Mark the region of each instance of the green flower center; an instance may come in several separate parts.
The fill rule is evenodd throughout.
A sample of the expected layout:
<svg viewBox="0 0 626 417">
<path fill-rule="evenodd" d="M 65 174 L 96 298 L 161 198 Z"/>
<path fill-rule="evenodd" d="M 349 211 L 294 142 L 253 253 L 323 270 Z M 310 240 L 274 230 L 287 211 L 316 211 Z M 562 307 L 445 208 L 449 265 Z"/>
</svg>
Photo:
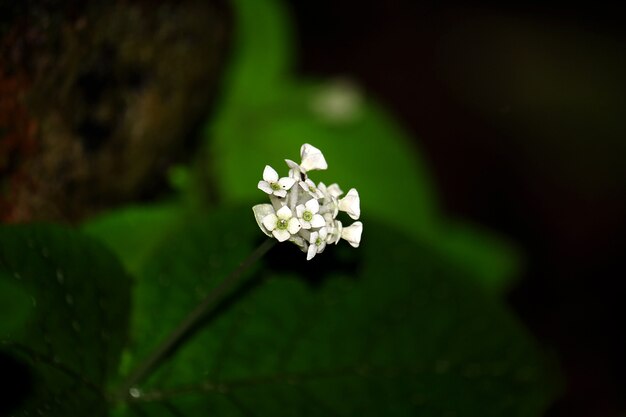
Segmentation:
<svg viewBox="0 0 626 417">
<path fill-rule="evenodd" d="M 319 237 L 318 237 L 315 242 L 316 247 L 317 246 L 319 246 L 323 243 L 321 238 Z"/>
<path fill-rule="evenodd" d="M 288 223 L 288 221 L 284 219 L 279 219 L 277 223 L 277 229 L 282 230 L 283 230 L 287 229 Z"/>
<path fill-rule="evenodd" d="M 316 190 L 313 186 L 309 186 L 309 191 L 313 193 L 317 192 L 316 191 Z"/>
<path fill-rule="evenodd" d="M 304 211 L 302 219 L 308 222 L 312 221 L 313 215 L 310 211 Z"/>
<path fill-rule="evenodd" d="M 281 189 L 281 186 L 277 183 L 271 183 L 270 186 L 272 189 L 272 190 L 276 191 Z"/>
</svg>

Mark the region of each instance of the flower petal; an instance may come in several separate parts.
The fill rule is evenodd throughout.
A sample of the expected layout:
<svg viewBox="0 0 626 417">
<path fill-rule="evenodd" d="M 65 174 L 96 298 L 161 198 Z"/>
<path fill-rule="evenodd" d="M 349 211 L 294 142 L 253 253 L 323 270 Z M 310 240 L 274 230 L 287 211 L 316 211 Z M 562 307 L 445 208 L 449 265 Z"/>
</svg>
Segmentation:
<svg viewBox="0 0 626 417">
<path fill-rule="evenodd" d="M 337 183 L 334 183 L 327 187 L 327 189 L 328 193 L 334 197 L 339 197 L 343 192 L 340 188 Z"/>
<path fill-rule="evenodd" d="M 278 182 L 278 183 L 281 187 L 284 190 L 288 190 L 295 184 L 296 180 L 292 178 L 286 177 L 282 177 Z"/>
<path fill-rule="evenodd" d="M 267 235 L 271 237 L 272 236 L 270 232 L 267 228 L 262 222 L 264 218 L 270 214 L 274 214 L 274 210 L 271 204 L 259 204 L 252 207 L 255 217 L 255 219 L 261 230 Z"/>
<path fill-rule="evenodd" d="M 326 224 L 325 220 L 322 215 L 316 214 L 315 214 L 310 222 L 310 225 L 315 228 L 319 228 L 324 226 Z"/>
<path fill-rule="evenodd" d="M 313 243 L 309 245 L 307 253 L 307 261 L 313 259 L 317 253 L 317 246 Z"/>
<path fill-rule="evenodd" d="M 271 187 L 269 183 L 266 181 L 262 180 L 258 182 L 258 188 L 268 194 L 272 194 L 274 191 Z"/>
<path fill-rule="evenodd" d="M 287 193 L 288 192 L 282 189 L 280 189 L 278 190 L 273 191 L 273 194 L 278 197 L 282 198 L 286 197 Z"/>
<path fill-rule="evenodd" d="M 287 220 L 291 218 L 292 218 L 292 212 L 289 207 L 285 206 L 281 207 L 276 213 L 276 216 L 280 219 Z"/>
<path fill-rule="evenodd" d="M 262 222 L 263 226 L 265 226 L 268 231 L 273 231 L 276 227 L 276 226 L 278 219 L 274 212 L 263 217 Z"/>
<path fill-rule="evenodd" d="M 339 210 L 346 212 L 352 219 L 358 219 L 360 215 L 360 201 L 358 191 L 353 188 L 348 191 L 345 197 L 339 200 Z"/>
<path fill-rule="evenodd" d="M 290 238 L 290 234 L 287 230 L 281 229 L 274 229 L 272 232 L 274 236 L 279 242 L 283 242 L 289 239 Z"/>
<path fill-rule="evenodd" d="M 360 244 L 363 226 L 360 221 L 354 223 L 347 227 L 342 229 L 341 233 L 341 237 L 345 240 L 352 246 L 356 248 Z"/>
<path fill-rule="evenodd" d="M 271 166 L 267 165 L 266 164 L 263 174 L 263 179 L 268 182 L 271 183 L 277 182 L 279 178 L 278 174 Z"/>
<path fill-rule="evenodd" d="M 314 214 L 318 213 L 320 208 L 319 205 L 318 201 L 315 199 L 309 199 L 305 204 L 305 205 L 308 210 L 309 211 Z"/>
<path fill-rule="evenodd" d="M 296 215 L 298 218 L 302 218 L 302 216 L 305 210 L 305 206 L 303 204 L 299 204 L 301 205 L 296 206 L 295 211 L 296 209 Z"/>
<path fill-rule="evenodd" d="M 296 234 L 301 228 L 302 227 L 300 223 L 297 218 L 293 217 L 288 221 L 287 230 L 288 230 L 290 234 Z"/>
<path fill-rule="evenodd" d="M 320 150 L 309 144 L 304 144 L 301 148 L 301 155 L 302 161 L 300 166 L 304 171 L 315 170 L 325 170 L 328 166 L 324 157 Z"/>
</svg>

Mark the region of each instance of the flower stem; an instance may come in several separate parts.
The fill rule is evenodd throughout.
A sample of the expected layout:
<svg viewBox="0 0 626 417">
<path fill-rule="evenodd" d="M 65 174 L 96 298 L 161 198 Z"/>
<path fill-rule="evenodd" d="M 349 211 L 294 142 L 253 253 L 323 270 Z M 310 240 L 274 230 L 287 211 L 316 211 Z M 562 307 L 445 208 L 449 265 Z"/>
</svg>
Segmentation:
<svg viewBox="0 0 626 417">
<path fill-rule="evenodd" d="M 163 342 L 141 363 L 134 370 L 123 383 L 118 394 L 120 398 L 127 398 L 131 389 L 137 384 L 141 382 L 155 370 L 160 365 L 161 361 L 169 356 L 178 348 L 181 341 L 187 337 L 194 331 L 196 327 L 211 309 L 215 307 L 218 301 L 238 282 L 242 275 L 247 269 L 264 255 L 267 251 L 273 247 L 276 241 L 273 239 L 267 239 L 259 246 L 226 277 L 218 286 L 214 288 L 198 306 L 190 312 Z"/>
</svg>

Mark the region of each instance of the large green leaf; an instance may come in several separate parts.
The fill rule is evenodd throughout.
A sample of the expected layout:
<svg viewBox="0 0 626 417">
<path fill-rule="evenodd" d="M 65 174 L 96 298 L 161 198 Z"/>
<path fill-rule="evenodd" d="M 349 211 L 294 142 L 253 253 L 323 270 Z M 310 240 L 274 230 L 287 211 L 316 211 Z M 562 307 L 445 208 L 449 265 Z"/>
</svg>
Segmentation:
<svg viewBox="0 0 626 417">
<path fill-rule="evenodd" d="M 149 379 L 135 388 L 132 404 L 117 410 L 121 415 L 195 415 L 201 412 L 220 416 L 239 415 L 271 416 L 282 415 L 388 415 L 539 416 L 554 394 L 554 379 L 530 337 L 504 307 L 466 278 L 468 272 L 453 266 L 440 252 L 416 242 L 387 225 L 366 219 L 362 248 L 353 249 L 342 243 L 330 248 L 310 262 L 291 244 L 282 244 L 272 250 L 261 267 L 246 275 L 244 284 L 220 302 L 201 328 Z M 133 342 L 127 355 L 134 366 L 141 362 L 206 294 L 212 292 L 228 272 L 252 250 L 254 240 L 261 237 L 249 209 L 223 211 L 191 223 L 171 235 L 155 252 L 136 286 L 133 325 Z"/>
<path fill-rule="evenodd" d="M 25 322 L 30 311 L 30 299 L 26 293 L 18 286 L 11 282 L 5 271 L 0 271 L 0 335 L 4 335 L 15 330 Z"/>
<path fill-rule="evenodd" d="M 174 203 L 125 207 L 93 218 L 83 224 L 82 229 L 86 234 L 97 238 L 116 254 L 129 272 L 136 275 L 140 272 L 146 260 L 150 255 L 155 246 L 165 238 L 170 229 L 174 228 L 183 216 L 183 212 L 180 206 Z"/>
<path fill-rule="evenodd" d="M 0 279 L 8 278 L 27 295 L 29 317 L 25 325 L 0 336 L 4 350 L 32 367 L 34 383 L 33 391 L 24 406 L 17 415 L 23 416 L 34 415 L 62 416 L 77 415 L 107 415 L 104 391 L 107 382 L 116 374 L 121 351 L 126 339 L 128 319 L 130 281 L 117 260 L 100 244 L 73 231 L 53 226 L 35 225 L 31 226 L 8 226 L 0 228 Z"/>
</svg>

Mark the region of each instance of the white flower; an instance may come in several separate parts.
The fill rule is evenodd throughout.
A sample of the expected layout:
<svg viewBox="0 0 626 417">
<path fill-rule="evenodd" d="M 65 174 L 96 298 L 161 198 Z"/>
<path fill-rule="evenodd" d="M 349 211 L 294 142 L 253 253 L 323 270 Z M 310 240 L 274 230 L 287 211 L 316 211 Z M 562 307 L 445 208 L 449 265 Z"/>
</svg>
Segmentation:
<svg viewBox="0 0 626 417">
<path fill-rule="evenodd" d="M 318 185 L 318 190 L 325 196 L 335 197 L 336 198 L 342 194 L 343 192 L 338 185 L 339 184 L 334 183 L 329 186 L 327 186 L 322 182 L 321 181 Z"/>
<path fill-rule="evenodd" d="M 360 202 L 359 195 L 356 189 L 352 188 L 348 192 L 343 198 L 339 200 L 338 205 L 339 210 L 346 212 L 351 218 L 355 220 L 359 218 L 360 214 Z"/>
<path fill-rule="evenodd" d="M 305 173 L 311 170 L 324 170 L 328 168 L 327 163 L 321 151 L 313 146 L 309 144 L 303 144 L 300 151 L 302 160 L 300 167 Z"/>
<path fill-rule="evenodd" d="M 327 228 L 323 227 L 317 232 L 312 232 L 310 236 L 309 245 L 307 253 L 307 260 L 311 260 L 317 253 L 321 253 L 325 249 L 327 242 L 326 242 L 328 234 Z"/>
<path fill-rule="evenodd" d="M 266 164 L 263 174 L 263 181 L 259 181 L 258 186 L 259 189 L 270 195 L 274 195 L 278 197 L 285 197 L 287 193 L 286 190 L 288 190 L 295 184 L 296 180 L 292 178 L 287 177 L 279 178 L 278 174 L 273 168 Z"/>
<path fill-rule="evenodd" d="M 314 182 L 308 178 L 303 181 L 299 182 L 300 187 L 304 190 L 311 196 L 316 199 L 323 198 L 324 196 L 323 192 L 317 187 L 316 186 Z"/>
<path fill-rule="evenodd" d="M 361 222 L 358 221 L 349 226 L 342 229 L 340 233 L 342 239 L 346 240 L 350 245 L 356 248 L 360 244 L 363 226 Z"/>
<path fill-rule="evenodd" d="M 319 202 L 315 199 L 309 199 L 305 204 L 301 204 L 296 207 L 296 213 L 302 227 L 302 228 L 307 229 L 316 228 L 324 226 L 326 223 L 323 217 L 318 213 L 320 209 Z"/>
<path fill-rule="evenodd" d="M 276 214 L 273 213 L 269 214 L 262 219 L 262 223 L 265 228 L 272 233 L 279 242 L 283 242 L 289 239 L 291 235 L 295 235 L 302 228 L 297 218 L 293 217 L 292 212 L 286 205 L 276 212 Z"/>
<path fill-rule="evenodd" d="M 327 243 L 332 244 L 332 243 L 337 244 L 341 238 L 342 231 L 343 227 L 341 221 L 327 218 L 326 226 L 328 230 Z"/>
</svg>

